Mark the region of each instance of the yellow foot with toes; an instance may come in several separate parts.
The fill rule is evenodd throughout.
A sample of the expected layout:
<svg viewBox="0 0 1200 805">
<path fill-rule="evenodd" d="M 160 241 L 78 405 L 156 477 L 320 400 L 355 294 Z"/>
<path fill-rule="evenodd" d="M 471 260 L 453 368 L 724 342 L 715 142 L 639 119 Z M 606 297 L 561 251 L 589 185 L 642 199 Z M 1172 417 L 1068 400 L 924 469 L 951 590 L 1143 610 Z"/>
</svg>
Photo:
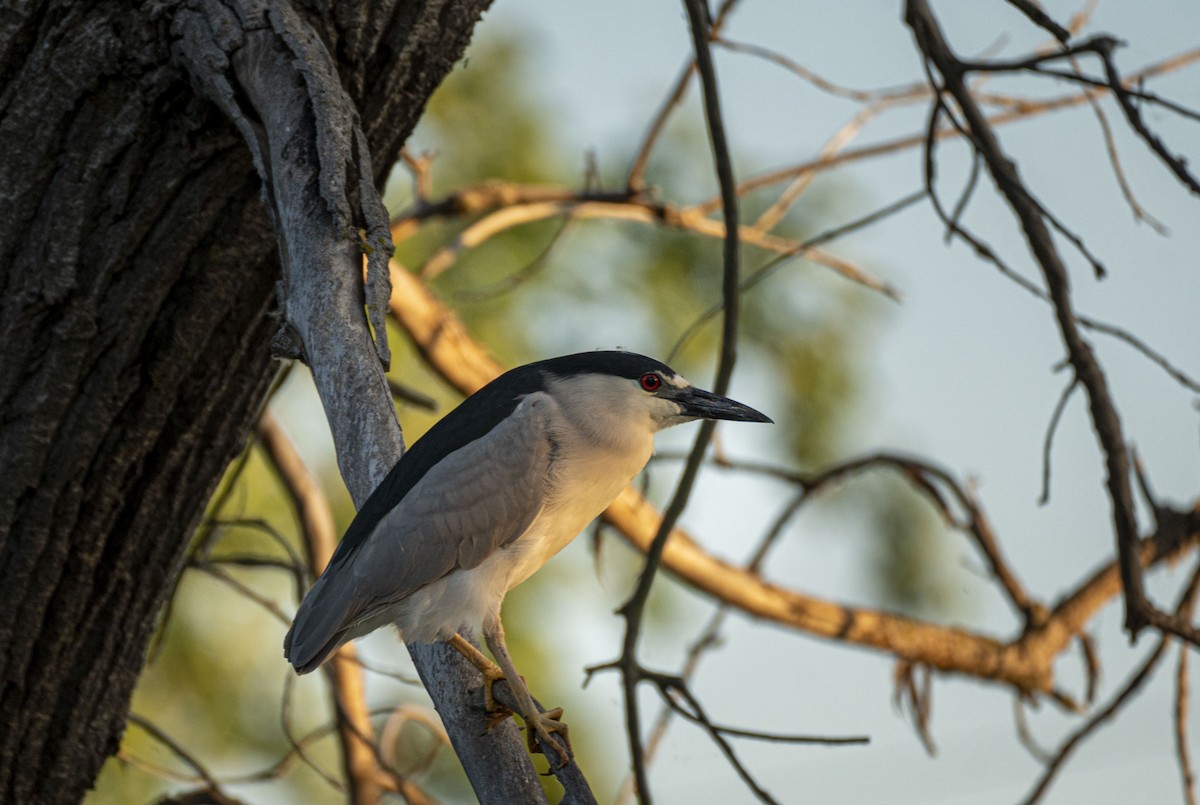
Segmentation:
<svg viewBox="0 0 1200 805">
<path fill-rule="evenodd" d="M 493 689 L 495 683 L 506 679 L 505 674 L 497 667 L 480 669 L 484 679 L 484 703 L 486 712 L 485 731 L 490 730 L 508 718 L 514 715 L 514 710 L 500 703 L 495 699 Z"/>
<path fill-rule="evenodd" d="M 552 747 L 560 760 L 557 769 L 566 766 L 573 756 L 573 750 L 570 744 L 567 725 L 561 721 L 564 712 L 562 708 L 557 708 L 545 712 L 532 714 L 524 717 L 527 727 L 527 738 L 530 751 L 536 753 L 543 751 L 536 738 L 540 738 L 546 745 Z"/>
</svg>

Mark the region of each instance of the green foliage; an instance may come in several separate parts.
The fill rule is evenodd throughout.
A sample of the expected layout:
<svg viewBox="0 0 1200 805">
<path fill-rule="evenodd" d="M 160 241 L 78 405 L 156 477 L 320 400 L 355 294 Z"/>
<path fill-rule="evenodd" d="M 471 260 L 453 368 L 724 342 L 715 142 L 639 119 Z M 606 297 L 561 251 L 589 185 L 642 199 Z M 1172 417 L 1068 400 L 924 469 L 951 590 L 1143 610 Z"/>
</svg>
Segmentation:
<svg viewBox="0 0 1200 805">
<path fill-rule="evenodd" d="M 858 492 L 860 499 L 870 497 L 869 538 L 871 542 L 871 570 L 878 582 L 878 604 L 888 605 L 910 615 L 930 617 L 951 611 L 956 604 L 953 568 L 939 558 L 950 554 L 949 535 L 944 524 L 927 501 L 892 474 L 869 479 Z"/>
</svg>

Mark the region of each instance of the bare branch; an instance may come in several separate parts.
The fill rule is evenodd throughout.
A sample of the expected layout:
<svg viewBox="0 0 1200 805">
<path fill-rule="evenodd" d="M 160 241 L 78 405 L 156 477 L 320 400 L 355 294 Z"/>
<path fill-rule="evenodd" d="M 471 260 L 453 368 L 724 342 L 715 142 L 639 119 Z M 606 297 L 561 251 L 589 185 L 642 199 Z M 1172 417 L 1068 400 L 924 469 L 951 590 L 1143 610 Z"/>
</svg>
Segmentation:
<svg viewBox="0 0 1200 805">
<path fill-rule="evenodd" d="M 690 692 L 680 678 L 659 674 L 646 673 L 644 678 L 654 684 L 659 690 L 663 698 L 674 710 L 700 726 L 706 731 L 738 775 L 759 801 L 773 805 L 778 802 L 757 781 L 741 762 L 731 746 L 725 739 L 725 732 L 711 722 L 699 701 Z M 686 701 L 688 708 L 681 707 L 671 695 L 674 691 Z M 644 792 L 641 800 L 646 800 Z"/>
<path fill-rule="evenodd" d="M 751 615 L 833 640 L 864 646 L 941 670 L 999 682 L 1021 691 L 1050 694 L 1053 690 L 1053 661 L 1106 603 L 1121 592 L 1116 563 L 1106 564 L 1077 584 L 1047 616 L 1013 642 L 872 609 L 846 606 L 780 587 L 705 552 L 684 530 L 676 528 L 663 551 L 663 566 L 690 585 Z M 471 394 L 502 373 L 503 369 L 468 333 L 458 317 L 430 294 L 420 281 L 394 264 L 392 311 L 430 367 L 464 394 Z M 625 490 L 602 516 L 636 548 L 646 550 L 660 526 L 661 516 L 633 487 Z M 1139 557 L 1144 567 L 1195 549 L 1200 542 L 1200 512 L 1168 530 L 1162 529 L 1140 542 Z"/>
<path fill-rule="evenodd" d="M 717 36 L 712 40 L 714 44 L 734 52 L 745 53 L 773 63 L 792 73 L 818 89 L 833 96 L 868 103 L 873 103 L 885 100 L 893 101 L 926 98 L 930 97 L 930 90 L 925 84 L 916 83 L 899 87 L 871 90 L 862 90 L 845 87 L 828 80 L 786 56 L 770 49 L 756 44 L 736 41 L 724 36 Z"/>
<path fill-rule="evenodd" d="M 1043 444 L 1042 492 L 1038 500 L 1038 505 L 1044 505 L 1049 502 L 1050 493 L 1051 463 L 1051 450 L 1055 433 L 1067 404 L 1072 394 L 1079 384 L 1078 378 L 1073 376 L 1071 380 L 1064 389 L 1053 411 L 1046 433 Z"/>
<path fill-rule="evenodd" d="M 706 16 L 707 6 L 700 0 L 684 0 L 703 91 L 705 113 L 716 170 L 721 189 L 722 207 L 725 222 L 722 291 L 725 304 L 720 355 L 713 390 L 718 395 L 727 393 L 736 360 L 740 303 L 738 199 L 726 137 L 715 70 L 709 48 L 710 22 Z M 675 523 L 687 504 L 705 452 L 715 429 L 715 420 L 705 420 L 701 425 L 687 462 L 654 537 L 646 552 L 646 562 L 634 591 L 618 611 L 625 618 L 626 626 L 620 658 L 617 662 L 621 672 L 630 755 L 639 797 L 647 805 L 652 801 L 644 761 L 639 710 L 636 689 L 646 674 L 639 664 L 637 650 L 645 606 L 667 542 Z M 725 752 L 757 794 L 760 790 L 743 772 L 730 752 Z M 719 745 L 725 750 L 724 742 L 715 736 Z"/>
<path fill-rule="evenodd" d="M 925 0 L 908 0 L 905 17 L 923 54 L 941 75 L 947 92 L 953 96 L 967 123 L 974 146 L 988 166 L 989 172 L 1020 222 L 1029 245 L 1044 276 L 1052 300 L 1060 333 L 1075 373 L 1087 392 L 1092 422 L 1105 457 L 1108 488 L 1126 599 L 1126 627 L 1132 639 L 1147 623 L 1144 586 L 1137 554 L 1138 533 L 1130 485 L 1130 464 L 1122 427 L 1104 374 L 1089 343 L 1081 336 L 1070 300 L 1068 273 L 1046 225 L 1044 212 L 1020 180 L 1015 164 L 1004 152 L 991 127 L 964 83 L 965 66 L 952 54 Z"/>
<path fill-rule="evenodd" d="M 430 216 L 457 215 L 491 210 L 488 214 L 459 233 L 445 246 L 430 257 L 419 271 L 427 280 L 451 267 L 462 253 L 513 227 L 560 216 L 570 220 L 595 218 L 636 222 L 654 226 L 664 226 L 713 238 L 725 239 L 725 223 L 709 218 L 701 206 L 682 207 L 641 196 L 630 196 L 608 192 L 575 192 L 566 189 L 490 183 L 458 192 L 431 206 L 409 210 L 393 223 L 393 236 L 399 241 L 416 231 L 416 223 Z M 831 269 L 852 281 L 893 297 L 898 296 L 891 286 L 848 260 L 815 247 L 804 247 L 795 241 L 742 225 L 737 234 L 744 243 L 789 256 L 803 251 L 806 258 Z"/>
<path fill-rule="evenodd" d="M 928 755 L 933 756 L 937 755 L 937 748 L 930 731 L 930 720 L 932 701 L 932 674 L 928 666 L 917 664 L 902 660 L 896 664 L 893 676 L 894 690 L 893 703 L 897 708 L 902 709 L 907 706 L 911 716 L 914 729 Z"/>
<path fill-rule="evenodd" d="M 1190 650 L 1188 646 L 1181 644 L 1179 648 L 1179 657 L 1175 681 L 1176 693 L 1174 707 L 1175 735 L 1176 747 L 1184 797 L 1186 805 L 1196 805 L 1195 778 L 1191 763 L 1188 745 L 1188 720 L 1189 700 L 1188 661 Z"/>
<path fill-rule="evenodd" d="M 925 142 L 925 133 L 917 133 L 853 149 L 825 158 L 819 158 L 771 171 L 743 180 L 737 189 L 740 195 L 784 181 L 789 181 L 799 174 L 813 170 L 827 170 L 840 165 L 848 164 L 923 146 Z M 1057 98 L 1025 101 L 1009 111 L 1001 112 L 986 118 L 989 124 L 996 127 L 1087 103 L 1089 99 L 1083 92 Z M 1200 59 L 1200 48 L 1195 48 L 1155 63 L 1125 77 L 1121 86 L 1127 89 L 1146 79 L 1175 71 Z M 952 127 L 938 129 L 935 136 L 938 141 L 957 138 L 962 134 Z M 701 211 L 710 211 L 716 207 L 713 199 L 698 206 Z M 1102 93 L 1108 91 L 1107 85 L 1101 84 L 1097 89 Z"/>
<path fill-rule="evenodd" d="M 1064 44 L 1070 39 L 1070 32 L 1051 18 L 1035 3 L 1028 0 L 1006 0 L 1029 18 L 1032 22 L 1050 33 L 1060 42 Z"/>
<path fill-rule="evenodd" d="M 690 680 L 698 668 L 704 653 L 720 645 L 720 632 L 731 609 L 727 602 L 721 601 L 708 622 L 688 648 L 679 677 L 686 682 Z M 765 533 L 745 569 L 751 573 L 758 573 L 770 549 L 778 540 L 788 523 L 796 513 L 805 499 L 806 491 L 802 489 L 799 493 L 793 496 Z M 675 710 L 669 702 L 665 703 L 648 734 L 644 754 L 646 765 L 651 762 L 665 734 Z M 627 802 L 633 793 L 633 776 L 627 776 L 618 796 L 618 802 Z"/>
<path fill-rule="evenodd" d="M 628 172 L 626 185 L 630 193 L 639 193 L 645 189 L 645 174 L 653 150 L 670 116 L 681 103 L 690 84 L 691 78 L 695 75 L 697 63 L 694 57 L 685 64 L 650 124 Z M 726 20 L 737 4 L 738 0 L 723 0 L 715 18 L 711 21 L 710 37 L 716 37 Z"/>
<path fill-rule="evenodd" d="M 178 742 L 174 740 L 153 723 L 137 714 L 130 713 L 128 721 L 144 731 L 167 749 L 196 773 L 205 785 L 205 791 L 217 805 L 240 805 L 238 801 L 226 794 L 213 774 L 195 756 L 190 753 Z"/>
<path fill-rule="evenodd" d="M 741 283 L 741 292 L 745 293 L 767 279 L 792 260 L 809 256 L 809 252 L 818 246 L 859 230 L 891 216 L 915 204 L 926 196 L 926 190 L 919 190 L 853 221 L 825 231 L 799 244 L 793 249 L 779 255 L 751 273 Z M 667 359 L 672 359 L 703 326 L 722 312 L 724 302 L 720 301 L 704 311 L 683 331 L 670 350 Z M 895 301 L 901 301 L 900 292 L 888 283 L 876 288 Z"/>
<path fill-rule="evenodd" d="M 1017 732 L 1018 740 L 1031 756 L 1044 765 L 1049 763 L 1052 759 L 1052 754 L 1040 745 L 1031 732 L 1026 714 L 1026 708 L 1029 700 L 1025 695 L 1018 694 L 1013 697 L 1014 709 L 1014 719 Z"/>
<path fill-rule="evenodd" d="M 1083 90 L 1100 127 L 1109 161 L 1121 192 L 1132 212 L 1136 220 L 1145 222 L 1160 235 L 1165 236 L 1169 234 L 1167 227 L 1148 212 L 1138 201 L 1122 166 L 1112 128 L 1104 111 L 1093 91 Z M 1077 63 L 1073 58 L 1072 64 L 1078 72 Z"/>
<path fill-rule="evenodd" d="M 388 378 L 388 386 L 393 398 L 412 407 L 431 412 L 436 412 L 438 405 L 436 400 L 407 386 Z"/>
<path fill-rule="evenodd" d="M 1140 667 L 1105 707 L 1098 711 L 1063 743 L 1028 797 L 1023 801 L 1024 805 L 1032 805 L 1041 798 L 1076 746 L 1096 729 L 1112 718 L 1138 691 L 1149 679 L 1159 660 L 1163 657 L 1171 639 L 1168 635 L 1163 635 L 1155 648 Z M 1177 614 L 1186 616 L 1191 614 L 1197 590 L 1200 586 L 1200 567 L 1192 575 L 1182 594 L 1176 609 Z"/>
<path fill-rule="evenodd" d="M 341 647 L 328 667 L 350 799 L 357 805 L 371 805 L 380 799 L 379 768 L 376 764 L 373 746 L 374 733 L 365 701 L 365 687 L 361 668 L 356 664 L 357 650 L 352 643 Z M 269 462 L 281 480 L 299 519 L 313 577 L 320 576 L 332 556 L 338 537 L 331 509 L 323 492 L 304 464 L 291 441 L 268 409 L 260 418 L 259 433 Z"/>
</svg>

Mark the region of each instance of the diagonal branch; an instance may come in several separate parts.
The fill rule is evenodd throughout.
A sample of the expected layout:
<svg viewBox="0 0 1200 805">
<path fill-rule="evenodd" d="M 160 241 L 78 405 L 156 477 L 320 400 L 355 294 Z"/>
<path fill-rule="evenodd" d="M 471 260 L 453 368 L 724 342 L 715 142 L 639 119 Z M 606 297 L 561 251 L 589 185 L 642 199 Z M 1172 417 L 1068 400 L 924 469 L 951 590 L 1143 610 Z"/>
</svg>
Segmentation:
<svg viewBox="0 0 1200 805">
<path fill-rule="evenodd" d="M 1022 226 L 1031 252 L 1043 273 L 1069 361 L 1088 396 L 1090 415 L 1106 460 L 1107 484 L 1126 599 L 1125 625 L 1133 639 L 1148 622 L 1143 610 L 1146 604 L 1141 569 L 1137 558 L 1138 534 L 1130 481 L 1131 466 L 1120 420 L 1104 374 L 1089 343 L 1082 336 L 1071 304 L 1068 271 L 1055 245 L 1043 210 L 1030 194 L 1019 176 L 1015 163 L 1005 153 L 992 128 L 965 83 L 966 68 L 953 54 L 925 0 L 908 0 L 905 19 L 926 59 L 940 73 L 945 89 L 957 103 L 977 152 L 983 157 L 991 175 Z"/>
<path fill-rule="evenodd" d="M 357 663 L 357 652 L 354 644 L 346 644 L 338 651 L 329 667 L 334 706 L 348 788 L 348 799 L 356 805 L 367 805 L 378 802 L 381 791 L 376 777 L 380 773 L 371 744 L 374 734 L 366 702 L 362 669 Z M 260 417 L 259 432 L 267 459 L 282 481 L 299 519 L 312 576 L 319 576 L 332 556 L 338 537 L 328 501 L 300 458 L 293 444 L 269 410 Z"/>
<path fill-rule="evenodd" d="M 738 198 L 723 120 L 715 70 L 709 45 L 711 21 L 707 16 L 707 6 L 699 0 L 684 0 L 703 92 L 704 106 L 715 166 L 721 190 L 724 222 L 722 295 L 724 304 L 721 350 L 713 391 L 719 395 L 727 394 L 736 360 L 740 302 Z M 625 702 L 626 727 L 637 792 L 643 803 L 650 803 L 651 797 L 644 757 L 637 692 L 638 684 L 647 677 L 638 659 L 638 646 L 645 607 L 667 543 L 675 524 L 688 502 L 706 450 L 715 429 L 715 420 L 705 420 L 701 425 L 674 493 L 665 511 L 654 538 L 646 550 L 646 561 L 634 591 L 618 611 L 626 623 L 621 655 L 616 664 L 620 668 Z M 756 793 L 761 792 L 730 752 L 725 753 Z M 725 742 L 714 734 L 719 745 L 725 750 Z"/>
<path fill-rule="evenodd" d="M 390 236 L 356 109 L 339 81 L 336 64 L 322 41 L 286 0 L 198 0 L 177 12 L 172 23 L 174 59 L 184 68 L 199 91 L 215 102 L 242 134 L 263 183 L 263 199 L 273 220 L 283 269 L 280 298 L 285 323 L 273 345 L 285 356 L 303 358 L 310 366 L 334 438 L 340 470 L 355 503 L 361 505 L 403 453 L 404 444 L 384 374 L 387 357 L 380 306 L 388 297 L 386 263 L 391 251 Z M 409 646 L 418 672 L 436 705 L 479 799 L 488 802 L 538 801 L 545 796 L 512 723 L 484 732 L 482 714 L 472 707 L 467 689 L 477 672 L 445 644 Z M 475 21 L 485 4 L 475 0 L 411 3 L 412 26 L 439 30 L 451 15 L 459 26 Z M 366 289 L 362 280 L 362 252 L 368 255 Z M 364 294 L 367 307 L 376 310 L 370 323 L 364 314 Z M 360 242 L 359 229 L 367 231 L 366 244 Z"/>
<path fill-rule="evenodd" d="M 768 583 L 761 576 L 728 563 L 706 552 L 683 529 L 675 528 L 663 551 L 663 566 L 686 583 L 754 617 L 777 623 L 815 636 L 877 650 L 940 670 L 1005 684 L 1020 691 L 1050 693 L 1053 689 L 1053 661 L 1121 589 L 1118 563 L 1108 562 L 1075 585 L 1046 617 L 1038 617 L 1038 625 L 1010 642 L 967 630 L 938 625 L 884 611 L 844 605 Z M 503 372 L 503 368 L 467 331 L 461 320 L 419 281 L 392 262 L 394 292 L 391 310 L 428 365 L 464 395 L 473 393 Z M 1159 530 L 1139 542 L 1138 560 L 1146 567 L 1195 551 L 1200 544 L 1200 509 L 1174 517 L 1161 516 Z M 637 549 L 646 551 L 661 523 L 661 515 L 634 487 L 627 487 L 602 517 Z"/>
<path fill-rule="evenodd" d="M 241 132 L 263 182 L 262 197 L 273 221 L 282 262 L 281 305 L 284 323 L 272 346 L 283 356 L 303 358 L 312 369 L 338 449 L 339 466 L 354 499 L 361 504 L 403 451 L 403 440 L 389 400 L 362 407 L 384 384 L 383 365 L 388 358 L 381 317 L 374 313 L 376 341 L 363 314 L 362 250 L 370 250 L 366 295 L 369 305 L 390 293 L 386 278 L 378 275 L 392 249 L 385 214 L 373 185 L 370 158 L 362 142 L 357 112 L 338 81 L 336 67 L 320 39 L 285 1 L 233 0 L 228 4 L 209 0 L 205 12 L 182 10 L 174 19 L 174 56 L 188 71 L 194 84 L 220 107 Z M 358 228 L 368 231 L 368 246 L 360 244 Z"/>
</svg>

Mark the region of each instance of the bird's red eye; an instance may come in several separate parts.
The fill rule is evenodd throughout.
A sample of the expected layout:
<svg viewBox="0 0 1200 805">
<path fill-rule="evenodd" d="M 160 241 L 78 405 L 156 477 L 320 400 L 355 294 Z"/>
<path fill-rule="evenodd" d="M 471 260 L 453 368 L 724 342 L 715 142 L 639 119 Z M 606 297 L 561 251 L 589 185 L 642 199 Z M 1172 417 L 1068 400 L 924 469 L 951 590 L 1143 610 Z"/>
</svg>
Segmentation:
<svg viewBox="0 0 1200 805">
<path fill-rule="evenodd" d="M 643 389 L 649 392 L 657 391 L 662 386 L 662 379 L 657 373 L 646 373 L 640 379 L 640 384 Z"/>
</svg>

